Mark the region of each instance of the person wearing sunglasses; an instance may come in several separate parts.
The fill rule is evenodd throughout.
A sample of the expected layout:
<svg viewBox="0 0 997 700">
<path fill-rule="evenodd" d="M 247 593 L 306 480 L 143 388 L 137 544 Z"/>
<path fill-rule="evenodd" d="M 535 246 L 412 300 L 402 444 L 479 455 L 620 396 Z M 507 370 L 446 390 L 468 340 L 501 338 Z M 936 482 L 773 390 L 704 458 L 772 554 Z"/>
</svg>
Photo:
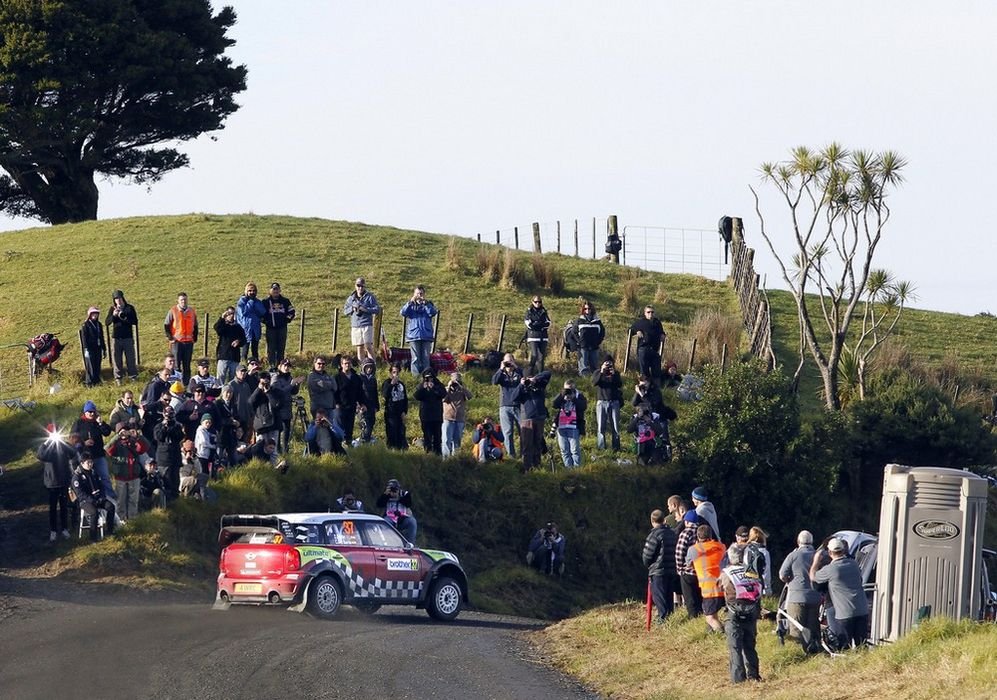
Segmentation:
<svg viewBox="0 0 997 700">
<path fill-rule="evenodd" d="M 358 362 L 362 364 L 367 358 L 375 362 L 373 328 L 375 316 L 381 312 L 381 307 L 376 298 L 366 287 L 365 279 L 361 276 L 355 280 L 355 290 L 346 298 L 343 309 L 345 315 L 350 318 L 351 326 L 351 342 L 355 349 Z"/>
<path fill-rule="evenodd" d="M 529 368 L 531 376 L 544 371 L 545 358 L 548 350 L 548 331 L 552 322 L 540 296 L 534 296 L 525 314 L 526 340 L 529 350 Z"/>
</svg>

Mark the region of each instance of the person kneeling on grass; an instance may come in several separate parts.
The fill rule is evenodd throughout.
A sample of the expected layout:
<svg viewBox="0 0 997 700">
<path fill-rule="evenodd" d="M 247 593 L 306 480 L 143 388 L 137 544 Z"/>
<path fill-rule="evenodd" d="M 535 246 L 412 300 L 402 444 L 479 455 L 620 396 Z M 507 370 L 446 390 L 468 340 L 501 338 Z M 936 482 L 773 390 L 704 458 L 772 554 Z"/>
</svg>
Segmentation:
<svg viewBox="0 0 997 700">
<path fill-rule="evenodd" d="M 490 416 L 486 416 L 482 422 L 477 425 L 472 433 L 472 456 L 480 462 L 503 460 L 505 437 L 501 429 L 495 425 Z"/>
<path fill-rule="evenodd" d="M 565 565 L 564 559 L 566 546 L 566 541 L 564 535 L 560 533 L 556 522 L 548 522 L 534 534 L 529 544 L 526 559 L 528 565 L 548 575 L 556 574 L 563 577 Z"/>
</svg>

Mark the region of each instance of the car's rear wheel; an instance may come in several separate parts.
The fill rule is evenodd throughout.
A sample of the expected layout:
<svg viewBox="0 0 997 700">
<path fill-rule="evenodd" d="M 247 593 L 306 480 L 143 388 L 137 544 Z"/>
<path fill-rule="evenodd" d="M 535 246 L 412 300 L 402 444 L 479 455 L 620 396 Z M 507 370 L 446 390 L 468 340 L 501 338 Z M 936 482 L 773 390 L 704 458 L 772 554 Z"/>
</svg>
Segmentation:
<svg viewBox="0 0 997 700">
<path fill-rule="evenodd" d="M 321 576 L 312 582 L 308 591 L 308 610 L 317 616 L 327 619 L 334 617 L 340 608 L 343 596 L 341 587 L 338 581 L 331 576 Z"/>
<path fill-rule="evenodd" d="M 354 601 L 353 606 L 359 611 L 369 615 L 372 615 L 380 609 L 381 604 L 379 603 L 368 601 Z"/>
<path fill-rule="evenodd" d="M 433 582 L 426 603 L 426 609 L 429 615 L 437 620 L 448 621 L 456 619 L 461 610 L 463 602 L 463 595 L 460 585 L 452 578 L 444 576 L 437 579 Z"/>
</svg>

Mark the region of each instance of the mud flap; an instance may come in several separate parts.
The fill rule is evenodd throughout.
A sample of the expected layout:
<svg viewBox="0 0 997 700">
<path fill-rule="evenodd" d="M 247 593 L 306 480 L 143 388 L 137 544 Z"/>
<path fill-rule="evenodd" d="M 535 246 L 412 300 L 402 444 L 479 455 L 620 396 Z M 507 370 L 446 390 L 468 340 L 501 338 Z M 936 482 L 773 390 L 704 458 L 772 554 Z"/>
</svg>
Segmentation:
<svg viewBox="0 0 997 700">
<path fill-rule="evenodd" d="M 314 577 L 307 582 L 302 594 L 300 602 L 287 608 L 290 611 L 300 613 L 305 612 L 307 604 L 309 591 L 311 583 L 314 581 Z"/>
<path fill-rule="evenodd" d="M 218 610 L 227 611 L 231 607 L 231 603 L 222 599 L 221 596 L 216 593 L 216 597 L 211 609 L 214 610 Z"/>
</svg>

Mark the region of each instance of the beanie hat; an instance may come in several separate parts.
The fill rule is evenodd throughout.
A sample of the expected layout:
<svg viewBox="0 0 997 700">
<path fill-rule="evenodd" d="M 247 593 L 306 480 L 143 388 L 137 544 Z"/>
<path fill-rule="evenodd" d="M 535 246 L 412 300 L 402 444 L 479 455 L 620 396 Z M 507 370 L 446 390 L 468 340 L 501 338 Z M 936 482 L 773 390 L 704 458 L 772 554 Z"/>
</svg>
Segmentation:
<svg viewBox="0 0 997 700">
<path fill-rule="evenodd" d="M 95 313 L 100 313 L 100 309 L 98 307 L 92 306 L 88 308 L 88 315 Z"/>
<path fill-rule="evenodd" d="M 709 501 L 706 489 L 702 486 L 697 486 L 692 492 L 692 497 L 694 500 L 705 501 Z"/>
<path fill-rule="evenodd" d="M 201 417 L 200 424 L 202 425 L 206 423 L 213 423 L 213 419 L 210 413 L 208 413 Z"/>
<path fill-rule="evenodd" d="M 83 406 L 82 412 L 86 413 L 92 411 L 96 412 L 97 408 L 95 403 L 91 400 L 87 400 Z"/>
<path fill-rule="evenodd" d="M 119 298 L 124 299 L 124 294 L 122 290 L 115 290 L 112 295 L 112 299 L 117 299 Z"/>
<path fill-rule="evenodd" d="M 171 385 L 170 389 L 171 393 L 179 395 L 184 393 L 185 388 L 181 381 L 177 380 Z"/>
<path fill-rule="evenodd" d="M 696 524 L 700 522 L 700 519 L 698 515 L 695 510 L 690 510 L 685 513 L 683 520 L 687 523 L 691 523 Z"/>
</svg>

